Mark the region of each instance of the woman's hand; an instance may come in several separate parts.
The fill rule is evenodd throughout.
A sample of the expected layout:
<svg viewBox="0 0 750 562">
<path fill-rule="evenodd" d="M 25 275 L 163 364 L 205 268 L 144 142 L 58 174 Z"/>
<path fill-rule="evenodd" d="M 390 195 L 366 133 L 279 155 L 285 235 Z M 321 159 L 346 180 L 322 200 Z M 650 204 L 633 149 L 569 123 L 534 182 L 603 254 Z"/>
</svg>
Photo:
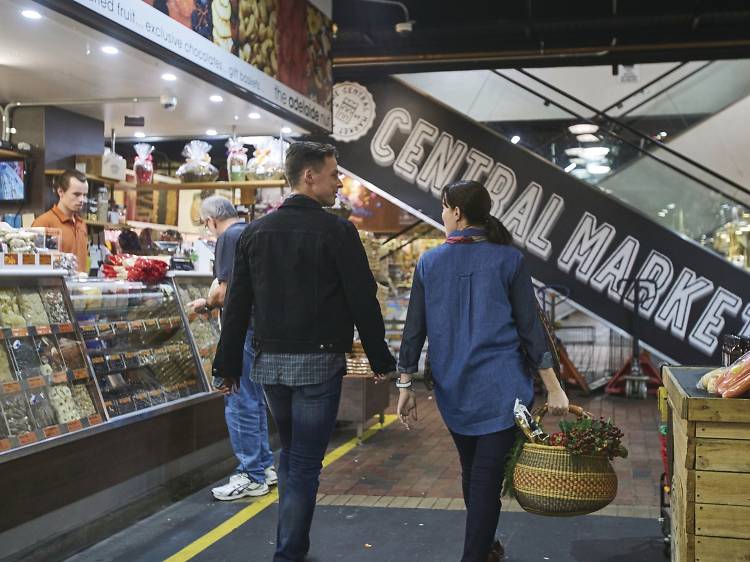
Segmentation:
<svg viewBox="0 0 750 562">
<path fill-rule="evenodd" d="M 548 411 L 554 415 L 564 415 L 568 413 L 569 401 L 565 392 L 560 387 L 558 389 L 548 392 L 547 401 Z"/>
<path fill-rule="evenodd" d="M 568 413 L 569 400 L 567 396 L 560 385 L 554 370 L 550 368 L 539 369 L 539 374 L 546 389 L 548 394 L 547 404 L 549 412 L 554 415 L 564 415 Z"/>
<path fill-rule="evenodd" d="M 407 430 L 410 429 L 409 420 L 410 415 L 414 422 L 418 421 L 416 399 L 415 392 L 411 389 L 399 389 L 399 395 L 397 407 L 397 413 L 401 422 Z"/>
</svg>

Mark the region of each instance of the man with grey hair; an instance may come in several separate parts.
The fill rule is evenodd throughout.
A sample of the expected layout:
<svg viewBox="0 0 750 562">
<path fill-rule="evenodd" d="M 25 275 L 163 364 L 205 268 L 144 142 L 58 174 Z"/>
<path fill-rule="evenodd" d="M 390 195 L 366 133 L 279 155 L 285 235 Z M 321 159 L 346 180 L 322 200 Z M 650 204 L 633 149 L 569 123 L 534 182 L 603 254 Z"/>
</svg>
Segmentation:
<svg viewBox="0 0 750 562">
<path fill-rule="evenodd" d="M 259 496 L 269 493 L 269 485 L 275 485 L 278 479 L 273 464 L 273 459 L 268 439 L 267 414 L 262 385 L 252 381 L 249 376 L 254 360 L 254 351 L 252 345 L 252 323 L 247 330 L 244 344 L 241 374 L 238 391 L 230 393 L 230 388 L 224 380 L 215 379 L 215 386 L 225 394 L 225 417 L 232 447 L 239 463 L 235 474 L 231 476 L 227 484 L 211 489 L 215 498 L 221 500 L 232 500 L 247 496 Z M 222 307 L 232 277 L 237 243 L 247 224 L 240 219 L 232 202 L 222 196 L 210 196 L 201 203 L 201 219 L 208 231 L 217 236 L 214 265 L 214 276 L 217 282 L 212 287 L 207 298 L 191 302 L 187 306 L 198 311 Z"/>
</svg>

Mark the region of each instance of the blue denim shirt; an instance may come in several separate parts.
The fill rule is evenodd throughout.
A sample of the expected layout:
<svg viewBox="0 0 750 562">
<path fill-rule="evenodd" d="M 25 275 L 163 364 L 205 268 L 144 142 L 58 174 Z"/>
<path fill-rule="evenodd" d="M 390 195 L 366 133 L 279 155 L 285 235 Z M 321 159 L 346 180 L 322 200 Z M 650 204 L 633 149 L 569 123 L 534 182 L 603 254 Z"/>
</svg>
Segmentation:
<svg viewBox="0 0 750 562">
<path fill-rule="evenodd" d="M 435 397 L 445 423 L 451 431 L 464 435 L 482 435 L 506 429 L 514 425 L 513 406 L 516 397 L 529 406 L 533 399 L 533 381 L 527 370 L 553 366 L 542 327 L 537 314 L 533 287 L 522 252 L 512 246 L 481 241 L 467 244 L 446 244 L 425 253 L 416 266 L 399 359 L 399 371 L 415 374 L 425 338 L 429 338 L 429 351 L 435 386 Z M 482 229 L 471 228 L 451 234 L 464 236 L 483 235 Z"/>
</svg>

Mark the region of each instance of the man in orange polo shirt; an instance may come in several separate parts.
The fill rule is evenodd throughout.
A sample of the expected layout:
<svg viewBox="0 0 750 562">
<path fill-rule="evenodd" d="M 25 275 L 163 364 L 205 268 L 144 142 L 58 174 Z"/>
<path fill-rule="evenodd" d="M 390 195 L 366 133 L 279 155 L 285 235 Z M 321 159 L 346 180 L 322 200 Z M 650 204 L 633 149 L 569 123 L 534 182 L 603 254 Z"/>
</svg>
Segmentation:
<svg viewBox="0 0 750 562">
<path fill-rule="evenodd" d="M 86 176 L 77 170 L 66 170 L 59 178 L 57 193 L 60 201 L 48 211 L 40 216 L 33 222 L 32 227 L 38 227 L 57 228 L 61 230 L 60 251 L 74 254 L 77 259 L 79 271 L 88 273 L 87 261 L 88 255 L 88 243 L 87 226 L 78 214 L 82 209 L 88 195 L 88 186 Z"/>
</svg>

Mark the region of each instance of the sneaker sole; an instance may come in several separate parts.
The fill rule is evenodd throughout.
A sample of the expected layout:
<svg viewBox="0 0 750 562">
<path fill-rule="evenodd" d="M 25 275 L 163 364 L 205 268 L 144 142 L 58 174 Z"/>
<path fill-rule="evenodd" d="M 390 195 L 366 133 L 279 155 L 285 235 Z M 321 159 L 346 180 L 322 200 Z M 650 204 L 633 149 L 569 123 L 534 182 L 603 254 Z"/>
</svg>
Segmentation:
<svg viewBox="0 0 750 562">
<path fill-rule="evenodd" d="M 278 484 L 278 480 L 274 480 L 272 481 L 266 480 L 266 485 L 270 487 L 271 486 L 275 486 Z"/>
</svg>

